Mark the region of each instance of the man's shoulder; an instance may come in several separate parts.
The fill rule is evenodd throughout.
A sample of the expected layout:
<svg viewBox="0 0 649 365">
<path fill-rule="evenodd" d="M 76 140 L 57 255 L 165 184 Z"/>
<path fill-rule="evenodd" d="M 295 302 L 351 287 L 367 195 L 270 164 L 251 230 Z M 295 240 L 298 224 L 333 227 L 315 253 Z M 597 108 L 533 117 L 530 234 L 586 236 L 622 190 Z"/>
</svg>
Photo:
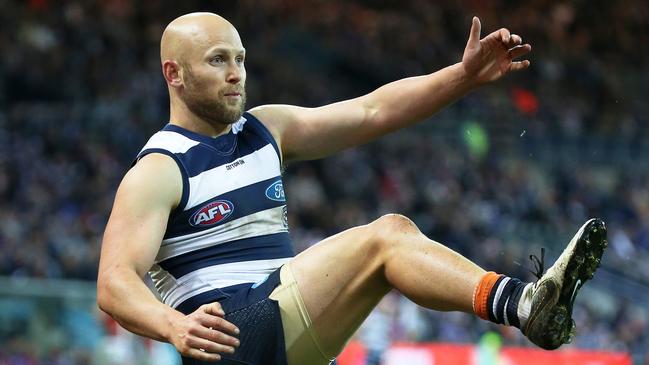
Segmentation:
<svg viewBox="0 0 649 365">
<path fill-rule="evenodd" d="M 149 153 L 138 160 L 128 171 L 122 181 L 120 189 L 129 191 L 132 194 L 143 194 L 160 197 L 167 196 L 175 207 L 178 203 L 182 190 L 182 176 L 178 166 L 172 157 L 168 155 L 160 153 Z"/>
<path fill-rule="evenodd" d="M 171 129 L 164 129 L 157 132 L 151 136 L 140 152 L 140 154 L 152 150 L 165 150 L 175 154 L 178 153 L 186 153 L 191 148 L 199 144 L 199 142 L 190 138 L 189 138 L 178 131 Z"/>
</svg>

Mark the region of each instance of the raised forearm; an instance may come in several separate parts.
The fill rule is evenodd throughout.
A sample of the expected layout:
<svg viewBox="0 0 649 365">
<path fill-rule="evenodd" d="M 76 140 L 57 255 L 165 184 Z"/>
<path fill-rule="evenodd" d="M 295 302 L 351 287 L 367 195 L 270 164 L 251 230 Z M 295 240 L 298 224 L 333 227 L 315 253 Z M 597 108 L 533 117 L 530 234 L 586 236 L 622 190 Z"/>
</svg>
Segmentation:
<svg viewBox="0 0 649 365">
<path fill-rule="evenodd" d="M 408 126 L 416 122 L 426 119 L 471 91 L 476 85 L 465 73 L 461 63 L 457 63 L 431 74 L 403 79 L 384 85 L 361 99 L 369 113 L 372 129 L 380 135 Z"/>
<path fill-rule="evenodd" d="M 137 334 L 161 341 L 170 342 L 172 327 L 172 320 L 176 317 L 182 317 L 183 314 L 160 302 L 147 287 L 142 280 L 134 271 L 126 269 L 112 269 L 109 274 L 100 274 L 98 282 L 98 303 L 100 308 L 116 320 L 122 326 L 128 330 Z"/>
</svg>

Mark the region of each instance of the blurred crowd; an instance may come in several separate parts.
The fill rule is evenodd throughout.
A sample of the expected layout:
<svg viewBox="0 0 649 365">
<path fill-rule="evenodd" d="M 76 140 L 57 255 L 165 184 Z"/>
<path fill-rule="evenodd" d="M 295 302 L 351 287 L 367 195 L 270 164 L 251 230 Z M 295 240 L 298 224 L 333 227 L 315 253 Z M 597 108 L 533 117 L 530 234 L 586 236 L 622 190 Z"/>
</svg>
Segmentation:
<svg viewBox="0 0 649 365">
<path fill-rule="evenodd" d="M 592 285 L 600 290 L 578 302 L 576 347 L 634 352 L 636 360 L 649 362 L 649 310 L 634 290 L 618 285 L 612 292 L 604 279 L 630 283 L 649 292 L 649 108 L 649 49 L 639 46 L 649 44 L 649 3 L 640 0 L 604 1 L 397 1 L 292 0 L 219 2 L 32 0 L 0 3 L 0 276 L 95 280 L 101 239 L 117 184 L 148 137 L 166 123 L 168 116 L 167 90 L 160 74 L 158 41 L 165 24 L 180 14 L 199 10 L 219 12 L 237 26 L 247 50 L 248 104 L 281 103 L 313 106 L 357 96 L 395 79 L 432 72 L 461 59 L 472 15 L 479 15 L 486 33 L 505 25 L 533 45 L 532 68 L 475 92 L 417 127 L 321 161 L 300 163 L 287 167 L 285 179 L 293 239 L 298 251 L 340 230 L 368 222 L 385 213 L 397 212 L 412 218 L 422 231 L 487 268 L 533 280 L 526 257 L 547 247 L 546 262 L 552 262 L 585 219 L 596 215 L 608 221 L 610 248 L 604 260 L 605 279 L 597 276 Z M 473 342 L 488 329 L 500 330 L 508 344 L 527 345 L 517 333 L 462 315 L 421 310 L 394 293 L 388 296 L 358 336 L 374 352 L 377 363 L 385 346 L 395 340 Z M 18 359 L 0 345 L 0 364 L 76 364 L 75 360 L 56 362 Z M 22 347 L 21 332 L 0 333 L 0 342 Z"/>
</svg>

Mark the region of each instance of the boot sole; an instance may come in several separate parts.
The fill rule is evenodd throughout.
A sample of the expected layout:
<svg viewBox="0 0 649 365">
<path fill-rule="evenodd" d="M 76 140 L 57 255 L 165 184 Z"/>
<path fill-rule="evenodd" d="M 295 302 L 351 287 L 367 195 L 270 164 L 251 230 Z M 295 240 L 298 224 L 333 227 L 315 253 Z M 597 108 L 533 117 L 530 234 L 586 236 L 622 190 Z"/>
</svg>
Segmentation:
<svg viewBox="0 0 649 365">
<path fill-rule="evenodd" d="M 575 332 L 575 325 L 572 315 L 574 301 L 583 284 L 592 278 L 595 272 L 600 265 L 603 253 L 608 244 L 606 236 L 606 225 L 601 219 L 593 219 L 587 223 L 581 235 L 578 239 L 565 269 L 559 296 L 556 303 L 544 317 L 547 322 L 546 333 L 554 334 L 552 342 L 560 344 L 571 342 Z"/>
</svg>

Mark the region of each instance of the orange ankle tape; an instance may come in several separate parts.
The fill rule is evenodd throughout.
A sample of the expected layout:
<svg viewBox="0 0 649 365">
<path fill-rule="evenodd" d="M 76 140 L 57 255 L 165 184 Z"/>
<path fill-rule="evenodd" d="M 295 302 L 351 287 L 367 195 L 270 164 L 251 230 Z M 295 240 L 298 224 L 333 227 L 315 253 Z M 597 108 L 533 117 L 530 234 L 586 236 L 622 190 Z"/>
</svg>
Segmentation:
<svg viewBox="0 0 649 365">
<path fill-rule="evenodd" d="M 478 285 L 476 286 L 473 297 L 473 309 L 476 314 L 482 319 L 489 320 L 487 305 L 489 295 L 500 276 L 494 272 L 487 272 L 481 279 Z"/>
</svg>

